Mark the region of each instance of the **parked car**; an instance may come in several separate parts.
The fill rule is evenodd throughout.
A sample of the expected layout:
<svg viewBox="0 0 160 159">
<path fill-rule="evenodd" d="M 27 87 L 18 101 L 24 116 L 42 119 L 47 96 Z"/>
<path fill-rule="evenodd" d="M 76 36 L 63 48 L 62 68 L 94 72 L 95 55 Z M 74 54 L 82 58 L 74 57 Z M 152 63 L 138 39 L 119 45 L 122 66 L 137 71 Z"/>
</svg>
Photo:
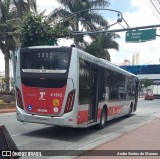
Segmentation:
<svg viewBox="0 0 160 159">
<path fill-rule="evenodd" d="M 153 90 L 146 90 L 145 96 L 144 99 L 147 100 L 154 100 L 155 98 L 153 92 Z"/>
</svg>

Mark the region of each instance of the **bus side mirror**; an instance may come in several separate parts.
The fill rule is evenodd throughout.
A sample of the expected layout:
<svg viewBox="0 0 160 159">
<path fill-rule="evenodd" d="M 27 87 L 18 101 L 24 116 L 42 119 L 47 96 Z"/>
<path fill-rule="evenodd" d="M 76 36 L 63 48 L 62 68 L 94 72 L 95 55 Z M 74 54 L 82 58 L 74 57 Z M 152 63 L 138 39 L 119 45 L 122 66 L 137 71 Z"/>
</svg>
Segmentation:
<svg viewBox="0 0 160 159">
<path fill-rule="evenodd" d="M 15 157 L 11 156 L 11 152 L 8 151 L 18 151 L 18 149 L 15 143 L 9 133 L 4 125 L 3 125 L 1 126 L 0 127 L 0 159 L 1 157 L 2 156 L 7 159 L 17 159 L 20 157 Z"/>
</svg>

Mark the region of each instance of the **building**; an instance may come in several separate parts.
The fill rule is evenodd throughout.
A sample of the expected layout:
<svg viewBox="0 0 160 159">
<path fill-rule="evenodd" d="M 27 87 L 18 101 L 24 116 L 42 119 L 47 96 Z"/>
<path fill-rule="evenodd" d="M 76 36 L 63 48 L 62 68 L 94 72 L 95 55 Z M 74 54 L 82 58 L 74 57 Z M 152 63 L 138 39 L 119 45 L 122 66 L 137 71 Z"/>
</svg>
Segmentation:
<svg viewBox="0 0 160 159">
<path fill-rule="evenodd" d="M 126 58 L 122 64 L 123 65 L 131 65 L 131 62 L 128 60 Z"/>
<path fill-rule="evenodd" d="M 150 79 L 154 82 L 156 82 L 160 81 L 160 64 L 152 64 L 148 65 L 127 65 L 121 66 L 119 67 L 130 72 L 138 76 L 140 80 L 141 79 Z"/>
<path fill-rule="evenodd" d="M 125 59 L 123 63 L 112 63 L 117 66 L 118 66 L 131 65 L 131 61 L 130 61 L 126 59 Z"/>
<path fill-rule="evenodd" d="M 140 56 L 139 58 L 139 53 L 134 53 L 132 56 L 132 65 L 138 65 L 139 64 Z"/>
</svg>

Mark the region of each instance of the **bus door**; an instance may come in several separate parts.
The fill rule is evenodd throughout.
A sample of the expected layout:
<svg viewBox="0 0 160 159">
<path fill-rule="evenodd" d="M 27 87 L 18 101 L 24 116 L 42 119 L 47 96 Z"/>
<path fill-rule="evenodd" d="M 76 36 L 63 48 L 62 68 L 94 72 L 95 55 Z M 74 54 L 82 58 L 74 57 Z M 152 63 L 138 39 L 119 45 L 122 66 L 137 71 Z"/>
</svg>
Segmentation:
<svg viewBox="0 0 160 159">
<path fill-rule="evenodd" d="M 90 76 L 91 80 L 90 81 L 90 98 L 89 109 L 89 113 L 88 111 L 89 115 L 88 118 L 89 123 L 96 122 L 97 118 L 98 104 L 98 84 L 99 78 L 98 80 L 99 74 L 99 73 L 98 69 L 92 68 L 91 66 L 90 72 Z"/>
</svg>

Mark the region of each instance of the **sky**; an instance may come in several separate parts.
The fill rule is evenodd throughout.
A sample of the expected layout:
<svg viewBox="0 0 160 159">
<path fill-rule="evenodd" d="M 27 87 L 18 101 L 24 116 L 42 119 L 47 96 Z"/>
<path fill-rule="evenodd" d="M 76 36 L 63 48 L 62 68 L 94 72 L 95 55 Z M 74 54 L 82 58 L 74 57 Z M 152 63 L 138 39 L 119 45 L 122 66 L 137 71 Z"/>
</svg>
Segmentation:
<svg viewBox="0 0 160 159">
<path fill-rule="evenodd" d="M 140 43 L 126 43 L 125 40 L 125 32 L 119 32 L 120 38 L 120 39 L 115 40 L 118 42 L 119 46 L 119 51 L 111 50 L 109 50 L 111 57 L 111 62 L 118 64 L 122 63 L 125 59 L 132 61 L 132 56 L 135 52 L 140 54 L 140 64 L 160 64 L 160 37 L 156 37 L 156 40 Z M 123 17 L 129 25 L 129 27 L 136 27 L 148 25 L 155 25 L 160 23 L 160 17 L 158 18 L 153 11 L 150 6 L 149 0 L 110 0 L 108 1 L 112 4 L 107 8 L 109 9 L 113 9 L 122 12 L 123 16 Z M 56 2 L 56 0 L 53 1 L 49 0 L 46 2 L 46 0 L 37 0 L 38 10 L 42 11 L 46 10 L 46 14 L 51 13 L 49 12 L 58 7 L 59 7 L 59 3 Z M 106 11 L 100 12 L 109 23 L 110 24 L 114 23 L 117 19 L 117 14 L 110 12 Z M 59 44 L 59 45 L 64 46 L 69 46 L 73 43 L 72 40 L 66 39 L 68 40 L 61 40 Z M 1 52 L 0 54 L 0 71 L 4 71 L 4 58 Z M 110 28 L 111 30 L 116 29 L 122 29 L 121 25 L 116 25 Z M 160 36 L 160 28 L 157 28 L 157 34 L 159 34 Z M 123 26 L 126 27 L 125 23 L 121 22 Z"/>
<path fill-rule="evenodd" d="M 137 53 L 137 51 L 140 55 L 140 64 L 158 64 L 160 63 L 159 58 L 160 60 L 160 37 L 156 37 L 156 40 L 140 43 L 126 43 L 125 40 L 125 32 L 121 33 L 117 33 L 122 37 L 116 41 L 119 43 L 120 49 L 118 52 L 113 50 L 110 51 L 112 63 L 122 63 L 125 59 L 132 60 L 132 57 L 133 53 Z M 114 4 L 110 6 L 110 7 L 118 10 L 122 12 L 124 18 L 129 25 L 129 27 L 135 27 L 149 25 L 154 25 L 159 24 L 160 21 L 154 13 L 150 7 L 149 2 L 149 0 L 126 0 L 128 1 L 122 0 L 111 0 L 111 4 Z M 157 34 L 159 34 L 160 28 L 157 28 Z M 110 20 L 109 21 L 113 22 L 113 19 L 107 18 Z M 120 28 L 119 26 L 114 26 L 115 29 L 119 27 Z M 118 6 L 118 2 L 120 2 L 119 4 Z"/>
</svg>

